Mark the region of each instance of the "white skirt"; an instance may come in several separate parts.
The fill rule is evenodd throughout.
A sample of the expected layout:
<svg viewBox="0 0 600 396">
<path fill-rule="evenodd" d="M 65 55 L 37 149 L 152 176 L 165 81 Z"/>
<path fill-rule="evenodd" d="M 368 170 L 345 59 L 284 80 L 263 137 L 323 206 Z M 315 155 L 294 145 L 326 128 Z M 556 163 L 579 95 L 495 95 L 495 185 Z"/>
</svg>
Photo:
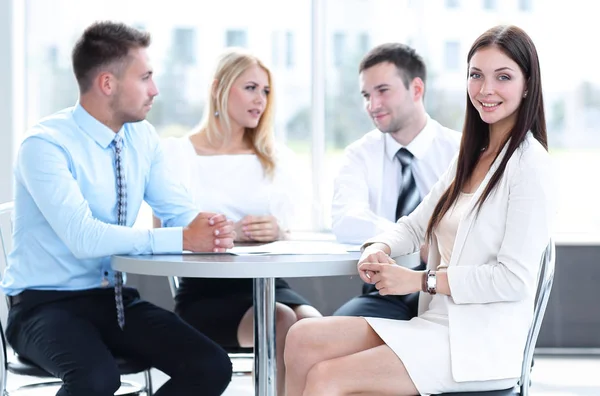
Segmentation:
<svg viewBox="0 0 600 396">
<path fill-rule="evenodd" d="M 421 395 L 427 395 L 451 392 L 485 391 L 512 388 L 517 384 L 518 378 L 483 381 L 455 382 L 452 375 L 448 323 L 447 315 L 440 314 L 438 308 L 408 321 L 378 318 L 364 318 L 373 329 L 394 352 L 403 363 L 410 377 Z"/>
</svg>

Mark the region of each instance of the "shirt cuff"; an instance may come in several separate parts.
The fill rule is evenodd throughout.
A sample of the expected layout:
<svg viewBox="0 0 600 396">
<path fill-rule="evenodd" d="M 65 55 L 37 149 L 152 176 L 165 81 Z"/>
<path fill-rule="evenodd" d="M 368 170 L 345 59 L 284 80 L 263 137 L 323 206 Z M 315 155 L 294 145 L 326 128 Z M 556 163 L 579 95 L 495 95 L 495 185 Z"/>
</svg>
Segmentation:
<svg viewBox="0 0 600 396">
<path fill-rule="evenodd" d="M 183 227 L 167 227 L 165 228 L 159 228 L 153 229 L 152 238 L 153 236 L 152 247 L 152 254 L 178 253 L 182 253 L 183 247 Z"/>
</svg>

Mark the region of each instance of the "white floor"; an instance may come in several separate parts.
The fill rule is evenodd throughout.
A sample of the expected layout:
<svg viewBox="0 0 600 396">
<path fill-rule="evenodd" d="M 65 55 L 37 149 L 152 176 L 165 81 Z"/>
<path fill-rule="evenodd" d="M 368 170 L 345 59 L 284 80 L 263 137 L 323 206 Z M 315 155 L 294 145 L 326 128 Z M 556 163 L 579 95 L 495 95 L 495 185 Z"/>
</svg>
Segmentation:
<svg viewBox="0 0 600 396">
<path fill-rule="evenodd" d="M 600 396 L 600 356 L 579 356 L 575 357 L 555 356 L 536 356 L 532 377 L 531 396 Z M 247 375 L 245 376 L 234 376 L 231 384 L 223 396 L 254 396 L 252 377 Z M 8 390 L 13 389 L 17 386 L 32 382 L 31 378 L 8 376 Z M 56 390 L 45 389 L 45 391 L 11 392 L 11 395 L 54 395 Z M 166 380 L 166 376 L 161 372 L 153 371 L 153 381 L 157 387 Z M 234 362 L 234 368 L 248 368 L 249 361 Z M 138 375 L 127 378 L 136 381 L 142 381 L 144 377 Z"/>
</svg>

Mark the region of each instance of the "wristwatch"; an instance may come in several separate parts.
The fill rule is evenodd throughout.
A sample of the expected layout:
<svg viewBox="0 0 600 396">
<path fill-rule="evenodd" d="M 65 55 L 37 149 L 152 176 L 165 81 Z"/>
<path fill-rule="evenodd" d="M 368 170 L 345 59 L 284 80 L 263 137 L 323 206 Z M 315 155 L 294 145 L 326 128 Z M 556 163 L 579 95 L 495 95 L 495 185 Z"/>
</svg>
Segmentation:
<svg viewBox="0 0 600 396">
<path fill-rule="evenodd" d="M 437 291 L 437 280 L 436 271 L 431 270 L 427 270 L 424 274 L 423 285 L 423 292 L 426 292 L 432 295 L 435 295 Z"/>
</svg>

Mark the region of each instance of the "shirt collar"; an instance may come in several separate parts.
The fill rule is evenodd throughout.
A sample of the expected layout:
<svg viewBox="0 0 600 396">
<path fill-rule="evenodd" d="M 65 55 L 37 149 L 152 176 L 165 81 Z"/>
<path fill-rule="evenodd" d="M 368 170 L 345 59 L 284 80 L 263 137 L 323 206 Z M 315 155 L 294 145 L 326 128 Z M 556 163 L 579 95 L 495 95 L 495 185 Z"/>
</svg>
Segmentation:
<svg viewBox="0 0 600 396">
<path fill-rule="evenodd" d="M 426 125 L 420 132 L 407 146 L 404 146 L 399 143 L 388 133 L 384 133 L 385 145 L 385 151 L 388 158 L 392 161 L 395 159 L 396 154 L 399 149 L 404 147 L 417 159 L 423 158 L 435 136 L 435 128 L 434 123 L 428 115 L 426 115 Z"/>
<path fill-rule="evenodd" d="M 115 134 L 114 131 L 96 119 L 84 109 L 78 101 L 73 109 L 72 116 L 75 122 L 79 127 L 83 131 L 99 145 L 104 148 L 107 148 L 115 138 Z M 124 125 L 119 132 L 123 136 Z"/>
</svg>

